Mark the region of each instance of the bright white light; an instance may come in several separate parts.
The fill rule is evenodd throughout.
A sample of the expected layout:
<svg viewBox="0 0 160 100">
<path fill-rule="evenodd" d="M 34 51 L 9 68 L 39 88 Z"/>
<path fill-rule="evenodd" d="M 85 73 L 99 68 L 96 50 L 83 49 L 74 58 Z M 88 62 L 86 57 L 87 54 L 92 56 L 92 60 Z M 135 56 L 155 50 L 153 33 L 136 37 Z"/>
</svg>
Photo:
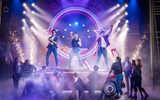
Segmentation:
<svg viewBox="0 0 160 100">
<path fill-rule="evenodd" d="M 75 22 L 76 27 L 78 24 L 78 22 Z"/>
<path fill-rule="evenodd" d="M 126 9 L 128 6 L 128 4 L 125 4 Z"/>
<path fill-rule="evenodd" d="M 120 7 L 120 4 L 117 4 L 117 7 Z"/>
<path fill-rule="evenodd" d="M 65 38 L 65 36 L 61 36 L 64 38 Z"/>
<path fill-rule="evenodd" d="M 72 24 L 69 24 L 69 26 L 72 26 Z"/>
<path fill-rule="evenodd" d="M 26 3 L 23 3 L 23 6 L 26 6 Z"/>
<path fill-rule="evenodd" d="M 30 5 L 34 7 L 36 5 L 33 3 Z"/>
<path fill-rule="evenodd" d="M 67 31 L 67 29 L 64 29 L 64 31 Z"/>
<path fill-rule="evenodd" d="M 26 21 L 23 17 L 22 22 L 26 22 Z"/>
<path fill-rule="evenodd" d="M 125 23 L 129 23 L 128 19 L 127 21 L 126 19 Z"/>
<path fill-rule="evenodd" d="M 90 30 L 87 30 L 87 32 L 90 32 Z"/>
<path fill-rule="evenodd" d="M 125 15 L 128 15 L 128 12 L 125 12 Z"/>
<path fill-rule="evenodd" d="M 31 19 L 31 22 L 34 22 L 34 19 Z"/>
<path fill-rule="evenodd" d="M 116 21 L 119 23 L 122 21 L 118 20 Z"/>
<path fill-rule="evenodd" d="M 120 12 L 117 12 L 117 15 L 120 15 Z"/>
<path fill-rule="evenodd" d="M 84 23 L 82 26 L 85 27 Z"/>
<path fill-rule="evenodd" d="M 26 14 L 26 11 L 23 11 L 23 14 Z"/>
<path fill-rule="evenodd" d="M 22 30 L 25 30 L 25 27 L 23 25 Z"/>
<path fill-rule="evenodd" d="M 30 13 L 35 14 L 35 12 L 33 11 Z"/>
<path fill-rule="evenodd" d="M 35 28 L 32 26 L 29 28 L 32 30 Z"/>
<path fill-rule="evenodd" d="M 119 32 L 121 29 L 119 26 L 117 30 Z"/>
<path fill-rule="evenodd" d="M 88 36 L 89 39 L 91 36 Z"/>
<path fill-rule="evenodd" d="M 128 26 L 126 30 L 129 31 L 129 30 Z"/>
</svg>

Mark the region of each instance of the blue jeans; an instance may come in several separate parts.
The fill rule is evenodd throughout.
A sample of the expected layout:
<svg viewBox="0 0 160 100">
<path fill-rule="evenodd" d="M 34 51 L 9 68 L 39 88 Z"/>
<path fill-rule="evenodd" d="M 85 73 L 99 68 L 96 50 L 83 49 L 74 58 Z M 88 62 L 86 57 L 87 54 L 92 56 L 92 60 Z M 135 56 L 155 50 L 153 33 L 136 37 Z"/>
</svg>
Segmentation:
<svg viewBox="0 0 160 100">
<path fill-rule="evenodd" d="M 116 82 L 117 94 L 121 93 L 119 94 L 122 95 L 123 95 L 123 90 L 122 92 L 121 84 L 123 77 L 123 75 L 122 74 L 118 74 L 117 76 L 116 74 Z"/>
<path fill-rule="evenodd" d="M 75 47 L 71 49 L 73 50 L 70 52 L 69 59 L 69 67 L 71 67 L 71 61 L 74 55 L 76 55 L 78 59 L 79 63 L 79 64 L 82 68 L 83 65 L 82 60 L 80 54 L 80 48 L 79 47 Z"/>
<path fill-rule="evenodd" d="M 107 53 L 107 49 L 102 47 L 99 47 L 97 57 L 97 65 L 99 65 L 100 59 L 103 53 L 103 55 L 105 60 L 105 64 L 108 65 L 108 60 Z"/>
<path fill-rule="evenodd" d="M 49 47 L 46 55 L 46 64 L 48 67 L 49 63 L 49 58 L 52 52 L 53 52 L 55 60 L 56 66 L 58 66 L 58 60 L 57 47 L 52 46 L 50 49 Z"/>
</svg>

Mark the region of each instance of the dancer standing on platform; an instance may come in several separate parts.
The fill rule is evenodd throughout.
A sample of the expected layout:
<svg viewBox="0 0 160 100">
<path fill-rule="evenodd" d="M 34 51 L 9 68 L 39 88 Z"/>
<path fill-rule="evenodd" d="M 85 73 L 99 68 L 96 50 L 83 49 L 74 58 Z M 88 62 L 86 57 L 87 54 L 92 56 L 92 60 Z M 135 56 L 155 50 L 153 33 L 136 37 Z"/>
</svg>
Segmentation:
<svg viewBox="0 0 160 100">
<path fill-rule="evenodd" d="M 48 38 L 49 42 L 48 47 L 47 45 L 48 50 L 46 56 L 46 66 L 50 65 L 49 64 L 49 58 L 52 52 L 53 52 L 55 60 L 56 66 L 56 67 L 60 67 L 58 65 L 58 56 L 57 51 L 58 45 L 57 47 L 58 41 L 58 37 L 56 35 L 56 30 L 52 30 L 52 35 Z"/>
<path fill-rule="evenodd" d="M 110 44 L 109 40 L 108 39 L 112 31 L 113 27 L 113 25 L 111 25 L 111 30 L 110 28 L 109 32 L 101 31 L 97 40 L 98 46 L 98 51 L 96 52 L 98 52 L 97 56 L 97 60 L 96 65 L 99 65 L 100 59 L 102 54 L 103 54 L 105 61 L 106 67 L 108 64 L 107 52 L 107 48 Z"/>
<path fill-rule="evenodd" d="M 72 43 L 71 41 L 72 47 L 72 49 L 69 56 L 69 68 L 71 68 L 71 61 L 74 55 L 76 55 L 78 59 L 80 67 L 82 68 L 83 66 L 82 60 L 80 54 L 80 53 L 81 39 L 79 38 L 77 33 L 71 34 L 73 33 L 70 33 L 71 39 L 72 37 Z"/>
</svg>

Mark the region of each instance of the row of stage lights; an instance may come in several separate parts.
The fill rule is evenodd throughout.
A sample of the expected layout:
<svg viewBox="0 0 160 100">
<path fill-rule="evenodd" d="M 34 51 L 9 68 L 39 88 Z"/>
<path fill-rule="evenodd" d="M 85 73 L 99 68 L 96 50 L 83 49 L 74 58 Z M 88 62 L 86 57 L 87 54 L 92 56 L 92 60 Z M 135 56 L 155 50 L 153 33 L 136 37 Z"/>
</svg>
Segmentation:
<svg viewBox="0 0 160 100">
<path fill-rule="evenodd" d="M 76 21 L 75 23 L 74 21 L 74 25 L 77 26 L 80 24 Z M 123 9 L 128 7 L 128 4 L 125 4 L 123 7 Z M 35 13 L 35 11 L 31 11 L 30 13 L 34 15 Z M 26 21 L 23 17 L 22 22 L 25 23 L 26 23 Z M 73 26 L 73 24 L 69 23 L 68 25 L 69 27 Z M 35 7 L 35 3 L 32 3 L 31 6 L 34 7 Z M 28 5 L 25 3 L 23 3 L 24 8 L 26 6 Z M 23 11 L 24 16 L 26 14 L 28 13 L 25 11 Z M 119 8 L 120 6 L 120 4 L 117 4 L 116 7 Z M 127 21 L 126 19 L 125 23 L 129 23 L 128 19 Z M 128 14 L 128 12 L 125 12 L 126 17 Z M 23 25 L 22 30 L 25 30 L 25 28 Z M 120 15 L 120 12 L 117 12 L 117 15 Z M 33 19 L 29 20 L 32 22 L 35 20 Z M 82 27 L 85 27 L 85 24 L 83 24 Z M 120 27 L 118 27 L 118 32 L 120 29 Z M 29 27 L 32 29 L 33 27 L 34 26 Z M 67 29 L 64 29 L 64 31 L 67 31 Z M 87 32 L 90 32 L 90 30 L 87 30 Z M 120 20 L 117 21 L 120 23 Z"/>
<path fill-rule="evenodd" d="M 23 17 L 22 21 L 24 25 L 27 23 L 26 19 L 24 18 Z M 33 15 L 35 14 L 35 11 L 31 10 L 33 11 L 29 12 L 30 13 Z M 23 7 L 27 7 L 27 4 L 25 3 L 23 3 Z M 22 27 L 23 32 L 26 28 L 25 26 L 22 26 Z M 27 13 L 27 11 L 23 11 L 23 14 L 26 15 Z M 34 7 L 35 7 L 35 3 L 32 3 L 31 6 Z M 32 22 L 35 20 L 33 19 L 29 20 Z M 30 29 L 33 29 L 33 26 L 31 26 Z"/>
<path fill-rule="evenodd" d="M 128 4 L 126 4 L 121 8 L 124 9 L 128 8 Z M 129 20 L 125 20 L 125 24 L 128 26 Z M 121 28 L 119 27 L 117 27 L 117 32 L 120 32 L 121 30 Z M 128 14 L 129 13 L 125 11 L 124 15 L 125 14 L 126 17 Z M 117 20 L 118 25 L 121 21 L 120 18 L 119 20 Z M 117 4 L 116 7 L 119 8 L 120 6 L 120 4 Z M 117 12 L 117 16 L 121 15 L 120 14 L 120 12 Z M 127 26 L 126 30 L 129 31 L 129 29 Z"/>
</svg>

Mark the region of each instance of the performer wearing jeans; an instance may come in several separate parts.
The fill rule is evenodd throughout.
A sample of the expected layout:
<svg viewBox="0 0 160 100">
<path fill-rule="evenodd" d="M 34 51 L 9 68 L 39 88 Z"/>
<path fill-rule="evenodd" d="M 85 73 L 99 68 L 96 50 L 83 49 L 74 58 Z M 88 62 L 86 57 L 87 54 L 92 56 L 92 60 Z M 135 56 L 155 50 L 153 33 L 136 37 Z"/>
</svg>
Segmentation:
<svg viewBox="0 0 160 100">
<path fill-rule="evenodd" d="M 98 49 L 97 60 L 96 64 L 99 65 L 100 60 L 102 53 L 103 55 L 105 60 L 105 64 L 108 65 L 107 51 L 107 48 L 110 44 L 108 39 L 110 35 L 110 34 L 112 31 L 113 25 L 111 25 L 111 30 L 110 28 L 109 32 L 101 31 L 99 36 L 97 40 L 98 45 Z"/>
<path fill-rule="evenodd" d="M 116 97 L 118 98 L 124 94 L 123 93 L 121 86 L 121 83 L 123 79 L 122 71 L 121 58 L 119 57 L 116 58 L 117 61 L 116 62 L 112 64 L 111 71 L 110 70 L 109 75 L 113 70 L 115 77 L 116 75 L 116 84 L 117 92 L 117 96 Z M 120 93 L 120 96 L 119 95 Z"/>
<path fill-rule="evenodd" d="M 69 56 L 69 68 L 71 68 L 71 61 L 74 55 L 76 55 L 78 59 L 79 63 L 79 64 L 82 68 L 83 65 L 82 60 L 80 54 L 80 50 L 81 42 L 80 37 L 79 39 L 77 32 L 76 34 L 75 32 L 73 36 L 71 32 L 70 34 L 72 39 L 71 45 L 72 43 L 72 49 Z"/>
<path fill-rule="evenodd" d="M 52 36 L 51 36 L 48 38 L 49 42 L 48 47 L 47 45 L 48 50 L 46 56 L 46 66 L 50 65 L 49 64 L 49 58 L 52 52 L 53 52 L 55 60 L 56 65 L 58 68 L 58 56 L 57 51 L 58 45 L 57 47 L 58 41 L 58 39 L 56 35 L 56 30 L 52 30 Z"/>
<path fill-rule="evenodd" d="M 127 87 L 127 91 L 126 94 L 129 95 L 129 84 L 130 76 L 132 72 L 132 65 L 130 61 L 129 57 L 126 57 L 125 61 L 122 63 L 124 75 L 125 77 Z"/>
</svg>

